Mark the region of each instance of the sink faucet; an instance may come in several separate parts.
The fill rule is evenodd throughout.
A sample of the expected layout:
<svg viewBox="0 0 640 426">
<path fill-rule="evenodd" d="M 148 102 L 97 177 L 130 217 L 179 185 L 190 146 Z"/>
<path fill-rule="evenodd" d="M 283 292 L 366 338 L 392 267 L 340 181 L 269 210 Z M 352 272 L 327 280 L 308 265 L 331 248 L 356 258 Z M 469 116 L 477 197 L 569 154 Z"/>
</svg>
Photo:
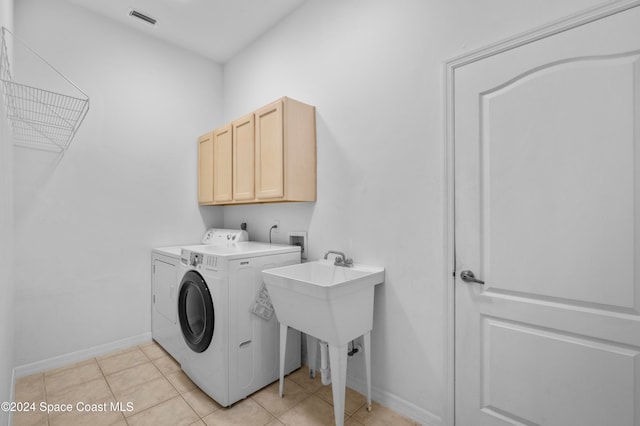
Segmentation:
<svg viewBox="0 0 640 426">
<path fill-rule="evenodd" d="M 331 250 L 330 250 L 324 255 L 324 259 L 327 259 L 329 254 L 334 254 L 336 255 L 334 263 L 335 266 L 349 267 L 353 266 L 353 261 L 351 258 L 347 258 L 345 254 L 342 252 Z"/>
</svg>

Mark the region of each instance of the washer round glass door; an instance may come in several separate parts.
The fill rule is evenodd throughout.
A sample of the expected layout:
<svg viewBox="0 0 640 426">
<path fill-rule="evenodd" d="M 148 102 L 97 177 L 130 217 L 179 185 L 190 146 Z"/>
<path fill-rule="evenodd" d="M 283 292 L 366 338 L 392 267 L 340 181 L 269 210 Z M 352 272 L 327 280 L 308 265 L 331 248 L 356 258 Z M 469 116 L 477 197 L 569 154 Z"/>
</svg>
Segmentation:
<svg viewBox="0 0 640 426">
<path fill-rule="evenodd" d="M 178 312 L 181 329 L 185 341 L 190 348 L 194 351 L 200 353 L 206 350 L 212 341 L 214 329 L 214 309 L 211 295 L 208 287 L 201 275 L 194 271 L 188 271 L 184 276 L 181 282 L 178 303 Z"/>
</svg>

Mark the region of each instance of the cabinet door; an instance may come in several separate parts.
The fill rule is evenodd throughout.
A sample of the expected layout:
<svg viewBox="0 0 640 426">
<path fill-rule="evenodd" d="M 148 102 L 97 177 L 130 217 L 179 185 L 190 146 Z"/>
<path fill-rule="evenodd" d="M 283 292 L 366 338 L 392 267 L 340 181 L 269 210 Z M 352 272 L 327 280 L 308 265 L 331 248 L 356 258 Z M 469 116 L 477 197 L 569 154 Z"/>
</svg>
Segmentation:
<svg viewBox="0 0 640 426">
<path fill-rule="evenodd" d="M 209 204 L 213 202 L 213 133 L 208 133 L 201 136 L 198 141 L 198 200 L 199 204 Z"/>
<path fill-rule="evenodd" d="M 231 124 L 214 131 L 213 142 L 213 199 L 214 203 L 218 203 L 227 202 L 232 200 L 232 134 Z"/>
<path fill-rule="evenodd" d="M 260 109 L 255 113 L 256 139 L 256 199 L 271 199 L 284 197 L 284 150 L 283 117 L 283 101 L 277 101 Z"/>
<path fill-rule="evenodd" d="M 254 122 L 254 113 L 232 122 L 233 134 L 233 199 L 236 201 L 242 201 L 253 200 L 255 197 L 254 187 L 255 189 L 255 160 L 254 149 L 255 145 Z"/>
</svg>

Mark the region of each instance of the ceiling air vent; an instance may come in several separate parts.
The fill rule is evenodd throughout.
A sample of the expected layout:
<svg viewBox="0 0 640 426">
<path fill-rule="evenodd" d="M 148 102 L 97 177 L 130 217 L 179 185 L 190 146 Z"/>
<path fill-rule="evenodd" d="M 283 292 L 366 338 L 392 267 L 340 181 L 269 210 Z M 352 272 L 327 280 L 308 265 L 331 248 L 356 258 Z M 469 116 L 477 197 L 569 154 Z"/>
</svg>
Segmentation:
<svg viewBox="0 0 640 426">
<path fill-rule="evenodd" d="M 157 20 L 139 11 L 132 9 L 129 11 L 129 15 L 140 20 L 145 22 L 151 25 L 155 26 L 157 22 Z"/>
</svg>

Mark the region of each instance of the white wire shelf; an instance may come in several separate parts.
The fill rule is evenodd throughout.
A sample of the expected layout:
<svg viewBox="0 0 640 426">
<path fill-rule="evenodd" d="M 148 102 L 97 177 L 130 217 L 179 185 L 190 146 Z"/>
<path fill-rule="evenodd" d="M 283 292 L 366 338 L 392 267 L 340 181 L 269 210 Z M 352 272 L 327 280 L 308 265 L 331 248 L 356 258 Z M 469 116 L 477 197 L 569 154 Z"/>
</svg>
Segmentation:
<svg viewBox="0 0 640 426">
<path fill-rule="evenodd" d="M 67 149 L 88 111 L 89 107 L 89 97 L 66 77 L 20 40 L 7 29 L 2 27 L 2 42 L 0 64 L 0 79 L 6 107 L 7 117 L 11 124 L 13 132 L 14 144 L 23 146 L 56 151 L 63 151 Z M 19 46 L 27 50 L 63 78 L 73 90 L 78 92 L 77 96 L 73 96 L 18 83 L 13 80 L 9 60 L 9 34 L 14 48 Z"/>
</svg>

